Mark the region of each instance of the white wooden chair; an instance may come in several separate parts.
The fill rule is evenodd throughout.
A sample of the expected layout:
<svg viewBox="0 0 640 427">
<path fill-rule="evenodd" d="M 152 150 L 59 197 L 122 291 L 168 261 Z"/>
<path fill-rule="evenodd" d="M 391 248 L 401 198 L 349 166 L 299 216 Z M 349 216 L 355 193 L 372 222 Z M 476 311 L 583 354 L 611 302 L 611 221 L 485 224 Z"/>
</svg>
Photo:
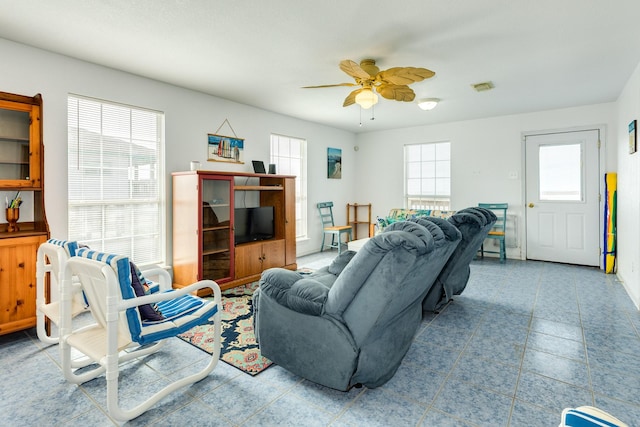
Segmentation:
<svg viewBox="0 0 640 427">
<path fill-rule="evenodd" d="M 78 246 L 78 242 L 54 239 L 49 239 L 48 241 L 40 245 L 37 252 L 36 273 L 36 300 L 37 316 L 36 329 L 38 338 L 45 344 L 58 344 L 59 338 L 52 330 L 47 331 L 47 318 L 59 329 L 60 323 L 60 289 L 66 263 L 69 258 L 75 255 Z M 75 284 L 72 289 L 74 294 L 71 309 L 71 318 L 85 311 L 87 307 L 81 294 L 79 284 Z M 46 285 L 48 279 L 49 285 L 49 296 L 46 295 Z"/>
<path fill-rule="evenodd" d="M 204 280 L 178 290 L 167 289 L 166 280 L 161 280 L 160 291 L 154 294 L 136 297 L 132 284 L 131 268 L 128 257 L 107 254 L 82 248 L 77 251 L 78 255 L 67 260 L 62 287 L 62 316 L 60 348 L 63 374 L 68 381 L 79 384 L 106 372 L 107 394 L 107 407 L 111 416 L 120 421 L 126 421 L 139 416 L 163 398 L 180 388 L 204 379 L 216 366 L 219 358 L 221 338 L 221 296 L 219 287 L 214 281 Z M 146 400 L 129 409 L 121 408 L 118 399 L 118 380 L 120 363 L 157 351 L 166 339 L 177 335 L 214 317 L 214 348 L 208 365 L 201 371 L 175 381 L 161 389 Z M 72 330 L 70 311 L 72 292 L 71 279 L 77 275 L 81 287 L 87 298 L 91 312 L 96 321 L 95 325 L 79 330 Z M 74 349 L 90 359 L 98 366 L 90 370 L 73 370 L 71 357 Z M 141 305 L 156 304 L 164 317 L 161 321 L 144 321 L 141 316 Z M 190 294 L 206 286 L 214 291 L 214 300 L 200 298 Z M 146 274 L 169 275 L 163 269 Z"/>
</svg>

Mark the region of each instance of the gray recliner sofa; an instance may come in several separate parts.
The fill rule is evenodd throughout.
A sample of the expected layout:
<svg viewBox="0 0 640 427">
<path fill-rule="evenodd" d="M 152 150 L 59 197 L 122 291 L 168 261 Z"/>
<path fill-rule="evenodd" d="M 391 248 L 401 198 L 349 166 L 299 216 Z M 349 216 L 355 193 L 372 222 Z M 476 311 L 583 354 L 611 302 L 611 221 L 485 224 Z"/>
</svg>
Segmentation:
<svg viewBox="0 0 640 427">
<path fill-rule="evenodd" d="M 444 227 L 443 222 L 447 222 L 461 232 L 462 238 L 445 264 L 436 281 L 423 301 L 423 311 L 428 312 L 436 311 L 453 298 L 454 295 L 460 295 L 466 287 L 470 274 L 470 264 L 496 220 L 495 214 L 487 209 L 471 207 L 457 212 L 446 220 L 430 217 L 425 217 L 415 220 L 434 222 Z"/>
<path fill-rule="evenodd" d="M 449 241 L 439 227 L 426 227 L 416 223 L 402 221 L 393 224 L 384 232 L 370 239 L 357 253 L 345 252 L 327 268 L 313 275 L 305 277 L 296 272 L 278 268 L 266 270 L 261 277 L 259 289 L 254 295 L 254 326 L 261 353 L 275 363 L 296 374 L 316 383 L 339 390 L 345 391 L 358 384 L 372 388 L 382 385 L 393 376 L 412 342 L 422 319 L 422 302 L 446 260 L 443 255 L 460 241 Z"/>
</svg>

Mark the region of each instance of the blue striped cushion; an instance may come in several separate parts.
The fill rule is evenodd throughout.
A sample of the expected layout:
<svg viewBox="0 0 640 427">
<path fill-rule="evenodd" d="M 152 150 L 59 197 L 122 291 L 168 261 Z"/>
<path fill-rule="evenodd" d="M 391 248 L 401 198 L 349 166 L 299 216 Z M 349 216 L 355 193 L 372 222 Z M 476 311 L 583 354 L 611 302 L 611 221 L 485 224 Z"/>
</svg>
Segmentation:
<svg viewBox="0 0 640 427">
<path fill-rule="evenodd" d="M 215 302 L 187 294 L 172 300 L 158 302 L 158 306 L 165 319 L 151 322 L 142 322 L 139 312 L 136 308 L 130 308 L 126 310 L 126 318 L 132 340 L 142 345 L 177 335 L 207 321 L 217 312 L 218 308 Z M 131 282 L 131 271 L 129 258 L 90 250 L 85 248 L 79 248 L 77 256 L 101 261 L 111 266 L 118 277 L 122 299 L 136 298 Z M 174 292 L 170 290 L 166 292 Z"/>
<path fill-rule="evenodd" d="M 66 252 L 67 256 L 71 257 L 76 256 L 76 253 L 79 247 L 78 241 L 70 241 L 51 238 L 46 242 L 52 244 L 62 247 Z M 86 296 L 82 291 L 82 296 L 84 303 L 85 307 L 90 306 Z"/>
<path fill-rule="evenodd" d="M 78 248 L 78 243 L 75 241 L 71 241 L 55 239 L 52 238 L 46 241 L 49 243 L 59 246 L 63 247 L 67 253 L 68 256 L 75 256 Z"/>
<path fill-rule="evenodd" d="M 79 257 L 100 261 L 111 266 L 115 273 L 119 284 L 122 299 L 128 299 L 135 298 L 135 294 L 131 282 L 130 263 L 128 257 L 104 253 L 92 250 L 88 248 L 79 248 L 75 254 Z M 134 308 L 130 308 L 126 310 L 126 317 L 130 332 L 133 340 L 135 330 L 138 334 L 141 329 L 141 321 L 138 311 Z M 107 304 L 102 305 L 106 307 Z"/>
<path fill-rule="evenodd" d="M 125 256 L 121 256 L 112 254 L 104 253 L 86 248 L 79 248 L 76 253 L 77 256 L 100 261 L 111 266 L 116 274 L 119 282 L 121 292 L 123 299 L 127 299 L 134 298 L 135 296 L 131 283 L 130 268 L 129 258 Z"/>
<path fill-rule="evenodd" d="M 155 342 L 159 340 L 175 336 L 206 322 L 217 312 L 218 308 L 215 302 L 187 294 L 172 300 L 158 302 L 158 306 L 166 318 L 162 321 L 156 322 L 144 322 L 142 332 L 134 340 L 142 345 Z"/>
</svg>

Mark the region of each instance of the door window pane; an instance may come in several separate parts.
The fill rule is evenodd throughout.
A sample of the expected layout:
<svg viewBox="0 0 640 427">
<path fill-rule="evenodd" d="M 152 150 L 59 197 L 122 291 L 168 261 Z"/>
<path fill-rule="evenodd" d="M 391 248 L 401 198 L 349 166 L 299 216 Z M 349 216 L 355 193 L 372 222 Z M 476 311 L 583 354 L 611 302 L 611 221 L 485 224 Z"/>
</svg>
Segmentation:
<svg viewBox="0 0 640 427">
<path fill-rule="evenodd" d="M 554 145 L 540 146 L 539 151 L 539 199 L 551 201 L 580 201 L 583 199 L 582 192 L 582 153 L 581 144 L 569 144 L 567 145 Z"/>
</svg>

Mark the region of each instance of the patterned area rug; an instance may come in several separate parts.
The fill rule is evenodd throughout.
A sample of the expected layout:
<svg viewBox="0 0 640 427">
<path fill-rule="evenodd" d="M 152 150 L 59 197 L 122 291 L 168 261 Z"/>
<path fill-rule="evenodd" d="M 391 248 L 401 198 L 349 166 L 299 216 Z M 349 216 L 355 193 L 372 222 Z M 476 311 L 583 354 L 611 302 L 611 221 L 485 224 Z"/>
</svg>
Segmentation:
<svg viewBox="0 0 640 427">
<path fill-rule="evenodd" d="M 222 320 L 222 343 L 220 359 L 225 362 L 251 375 L 256 375 L 273 365 L 271 361 L 261 355 L 256 340 L 253 327 L 253 311 L 251 297 L 259 282 L 249 284 L 227 290 L 222 292 L 222 303 L 223 307 Z M 178 337 L 208 353 L 212 354 L 213 340 L 213 321 L 191 329 Z"/>
</svg>

